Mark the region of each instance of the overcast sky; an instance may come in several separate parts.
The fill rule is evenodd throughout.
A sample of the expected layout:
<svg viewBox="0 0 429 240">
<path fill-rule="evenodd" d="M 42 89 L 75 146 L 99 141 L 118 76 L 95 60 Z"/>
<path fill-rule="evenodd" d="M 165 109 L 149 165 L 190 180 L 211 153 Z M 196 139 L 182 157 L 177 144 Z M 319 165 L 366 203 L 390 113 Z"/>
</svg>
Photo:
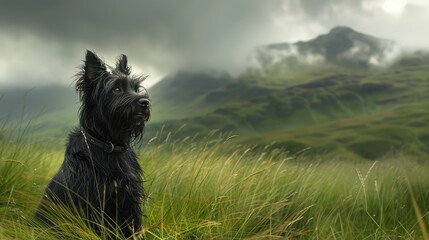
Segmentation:
<svg viewBox="0 0 429 240">
<path fill-rule="evenodd" d="M 246 64 L 246 58 L 254 47 L 275 42 L 291 42 L 310 39 L 338 25 L 343 25 L 351 27 L 358 31 L 380 37 L 394 40 L 407 47 L 429 47 L 429 0 L 235 0 L 129 0 L 125 1 L 111 0 L 106 1 L 16 0 L 0 0 L 0 87 L 6 85 L 71 84 L 73 77 L 82 61 L 86 49 L 93 50 L 108 63 L 113 63 L 120 52 L 128 55 L 130 64 L 135 74 L 150 74 L 145 85 L 149 86 L 167 74 L 181 68 L 209 68 L 224 69 L 234 74 L 242 70 Z"/>
</svg>

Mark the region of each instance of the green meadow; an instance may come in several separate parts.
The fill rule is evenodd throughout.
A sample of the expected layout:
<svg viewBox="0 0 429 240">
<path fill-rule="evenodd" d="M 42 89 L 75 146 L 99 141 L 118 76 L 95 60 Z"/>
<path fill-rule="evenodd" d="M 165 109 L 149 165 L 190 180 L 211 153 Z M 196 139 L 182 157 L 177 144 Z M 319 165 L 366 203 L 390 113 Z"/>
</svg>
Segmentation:
<svg viewBox="0 0 429 240">
<path fill-rule="evenodd" d="M 427 230 L 429 207 L 429 168 L 428 164 L 406 156 L 400 152 L 372 161 L 357 159 L 337 159 L 329 155 L 308 156 L 303 152 L 290 154 L 268 145 L 264 148 L 233 144 L 239 137 L 231 135 L 223 135 L 213 131 L 205 138 L 197 141 L 191 137 L 176 139 L 170 134 L 159 134 L 138 149 L 141 164 L 145 172 L 145 185 L 149 197 L 142 207 L 145 213 L 143 235 L 148 239 L 428 239 Z M 63 209 L 56 209 L 51 219 L 57 226 L 53 229 L 46 228 L 33 219 L 33 215 L 46 184 L 62 162 L 64 148 L 46 141 L 41 141 L 24 132 L 21 138 L 3 136 L 0 141 L 0 239 L 100 239 L 86 226 L 84 221 L 75 217 Z"/>
</svg>

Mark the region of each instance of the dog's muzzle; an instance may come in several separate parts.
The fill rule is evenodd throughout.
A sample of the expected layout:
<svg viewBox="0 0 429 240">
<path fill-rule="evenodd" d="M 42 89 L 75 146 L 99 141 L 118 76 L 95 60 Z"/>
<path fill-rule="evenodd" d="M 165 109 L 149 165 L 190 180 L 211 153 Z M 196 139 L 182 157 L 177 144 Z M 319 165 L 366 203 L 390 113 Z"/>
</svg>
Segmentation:
<svg viewBox="0 0 429 240">
<path fill-rule="evenodd" d="M 138 104 L 139 110 L 135 116 L 138 125 L 139 125 L 143 122 L 145 122 L 149 120 L 150 116 L 150 101 L 146 98 L 141 98 L 138 100 Z"/>
</svg>

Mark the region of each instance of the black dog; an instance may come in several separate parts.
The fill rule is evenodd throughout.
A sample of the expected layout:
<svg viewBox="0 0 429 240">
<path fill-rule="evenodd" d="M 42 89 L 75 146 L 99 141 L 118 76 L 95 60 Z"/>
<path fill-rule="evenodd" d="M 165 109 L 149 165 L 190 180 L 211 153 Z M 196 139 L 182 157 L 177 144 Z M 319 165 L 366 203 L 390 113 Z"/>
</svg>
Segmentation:
<svg viewBox="0 0 429 240">
<path fill-rule="evenodd" d="M 85 61 L 81 71 L 77 75 L 76 89 L 82 102 L 80 110 L 80 127 L 71 132 L 66 146 L 65 159 L 59 170 L 48 185 L 36 213 L 37 217 L 46 223 L 55 224 L 50 219 L 50 210 L 59 205 L 69 208 L 72 213 L 84 219 L 100 234 L 104 232 L 115 232 L 126 237 L 131 236 L 140 230 L 142 214 L 141 207 L 142 201 L 146 198 L 142 183 L 142 171 L 137 159 L 136 154 L 130 146 L 130 142 L 141 140 L 144 127 L 150 116 L 149 101 L 147 91 L 139 84 L 146 78 L 132 76 L 125 55 L 121 55 L 114 69 L 107 65 L 91 51 L 87 51 Z M 107 234 L 108 238 L 117 237 Z"/>
</svg>

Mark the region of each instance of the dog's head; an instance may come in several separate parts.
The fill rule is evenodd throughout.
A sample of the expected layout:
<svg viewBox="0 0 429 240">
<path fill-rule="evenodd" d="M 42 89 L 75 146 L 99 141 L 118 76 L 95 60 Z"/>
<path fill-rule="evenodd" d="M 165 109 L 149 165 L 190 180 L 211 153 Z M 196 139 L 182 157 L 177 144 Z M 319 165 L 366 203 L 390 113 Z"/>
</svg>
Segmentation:
<svg viewBox="0 0 429 240">
<path fill-rule="evenodd" d="M 141 137 L 145 123 L 150 119 L 150 103 L 147 90 L 141 84 L 144 79 L 148 76 L 137 76 L 131 75 L 131 68 L 129 67 L 126 55 L 122 55 L 119 57 L 114 68 L 106 64 L 93 52 L 87 50 L 85 60 L 81 70 L 77 75 L 76 88 L 82 102 L 82 106 L 80 110 L 81 124 L 84 120 L 86 125 L 98 125 L 102 131 L 110 133 L 130 133 L 132 137 L 137 138 Z"/>
</svg>

